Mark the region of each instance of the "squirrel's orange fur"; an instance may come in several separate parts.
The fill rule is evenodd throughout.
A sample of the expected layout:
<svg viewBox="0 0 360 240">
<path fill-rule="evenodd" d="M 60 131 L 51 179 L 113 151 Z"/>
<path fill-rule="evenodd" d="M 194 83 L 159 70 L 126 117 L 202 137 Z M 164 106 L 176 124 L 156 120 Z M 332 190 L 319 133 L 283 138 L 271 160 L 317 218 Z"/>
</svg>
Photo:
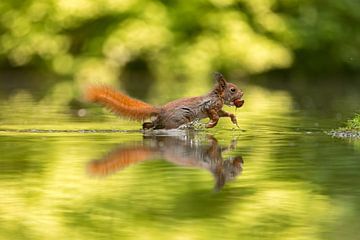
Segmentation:
<svg viewBox="0 0 360 240">
<path fill-rule="evenodd" d="M 148 118 L 152 115 L 158 113 L 158 109 L 151 105 L 136 99 L 127 96 L 111 88 L 106 86 L 95 85 L 89 87 L 86 92 L 86 96 L 85 97 L 88 101 L 100 103 L 110 110 L 115 113 L 133 120 L 143 120 Z"/>
</svg>

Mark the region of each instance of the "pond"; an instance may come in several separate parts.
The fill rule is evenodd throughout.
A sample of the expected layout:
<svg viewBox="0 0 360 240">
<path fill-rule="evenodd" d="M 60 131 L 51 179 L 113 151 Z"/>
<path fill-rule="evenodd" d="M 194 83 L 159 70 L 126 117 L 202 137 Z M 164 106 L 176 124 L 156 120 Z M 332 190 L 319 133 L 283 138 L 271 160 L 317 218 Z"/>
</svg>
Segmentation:
<svg viewBox="0 0 360 240">
<path fill-rule="evenodd" d="M 248 85 L 245 89 L 245 106 L 235 111 L 241 128 L 235 128 L 228 119 L 221 119 L 216 129 L 208 129 L 144 133 L 138 130 L 142 124 L 120 120 L 101 110 L 81 109 L 75 112 L 65 111 L 60 103 L 50 104 L 50 100 L 35 101 L 27 92 L 21 92 L 1 103 L 0 157 L 0 181 L 2 194 L 0 200 L 0 239 L 358 239 L 360 232 L 360 191 L 357 185 L 360 181 L 360 144 L 358 140 L 344 140 L 330 137 L 324 132 L 339 126 L 339 119 L 330 116 L 351 115 L 352 108 L 333 108 L 352 101 L 347 94 L 341 95 L 318 111 L 310 104 L 303 104 L 287 91 Z M 75 118 L 90 113 L 94 115 L 83 120 Z"/>
</svg>

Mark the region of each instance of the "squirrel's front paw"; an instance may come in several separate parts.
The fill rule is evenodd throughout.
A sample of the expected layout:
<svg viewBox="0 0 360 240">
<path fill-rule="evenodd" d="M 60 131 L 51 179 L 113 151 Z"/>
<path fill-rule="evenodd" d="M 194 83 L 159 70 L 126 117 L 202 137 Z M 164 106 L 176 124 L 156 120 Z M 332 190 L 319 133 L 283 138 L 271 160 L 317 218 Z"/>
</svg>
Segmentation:
<svg viewBox="0 0 360 240">
<path fill-rule="evenodd" d="M 232 123 L 237 125 L 237 120 L 235 115 L 234 114 L 230 114 L 230 116 Z"/>
<path fill-rule="evenodd" d="M 236 125 L 238 127 L 239 127 L 237 121 L 236 116 L 234 114 L 230 114 L 230 116 L 232 123 Z"/>
<path fill-rule="evenodd" d="M 211 121 L 210 122 L 206 124 L 206 128 L 212 128 L 216 126 L 217 122 Z"/>
</svg>

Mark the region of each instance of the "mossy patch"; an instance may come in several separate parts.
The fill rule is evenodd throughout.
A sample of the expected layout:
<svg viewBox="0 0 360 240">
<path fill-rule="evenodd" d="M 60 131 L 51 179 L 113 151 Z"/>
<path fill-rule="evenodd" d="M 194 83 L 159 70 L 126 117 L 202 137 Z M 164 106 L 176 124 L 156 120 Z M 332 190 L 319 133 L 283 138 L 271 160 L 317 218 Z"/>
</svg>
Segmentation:
<svg viewBox="0 0 360 240">
<path fill-rule="evenodd" d="M 342 127 L 338 129 L 330 131 L 329 134 L 334 137 L 345 138 L 356 138 L 360 139 L 360 114 L 356 114 L 354 118 L 346 122 L 345 127 Z"/>
<path fill-rule="evenodd" d="M 360 131 L 360 114 L 356 114 L 354 118 L 350 120 L 347 121 L 345 129 L 346 128 L 348 130 Z"/>
</svg>

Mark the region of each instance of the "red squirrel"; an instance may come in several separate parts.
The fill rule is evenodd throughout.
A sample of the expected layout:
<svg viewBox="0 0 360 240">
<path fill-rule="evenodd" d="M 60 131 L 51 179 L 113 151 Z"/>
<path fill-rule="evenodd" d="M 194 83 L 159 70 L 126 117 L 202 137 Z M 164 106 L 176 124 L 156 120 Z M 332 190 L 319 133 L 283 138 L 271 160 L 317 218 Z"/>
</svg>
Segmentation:
<svg viewBox="0 0 360 240">
<path fill-rule="evenodd" d="M 213 128 L 217 123 L 220 117 L 229 117 L 233 124 L 237 125 L 237 120 L 235 115 L 222 110 L 223 105 L 234 106 L 238 108 L 244 104 L 244 99 L 242 101 L 243 91 L 233 84 L 226 81 L 221 73 L 215 73 L 214 77 L 217 83 L 212 91 L 206 95 L 195 97 L 178 99 L 170 102 L 162 106 L 157 107 L 136 99 L 132 98 L 110 88 L 105 86 L 90 86 L 86 92 L 86 99 L 91 102 L 99 103 L 109 109 L 113 112 L 119 115 L 130 119 L 139 121 L 152 118 L 152 122 L 143 122 L 143 129 L 172 129 L 177 128 L 185 124 L 208 117 L 211 120 L 206 124 L 206 128 Z"/>
</svg>

